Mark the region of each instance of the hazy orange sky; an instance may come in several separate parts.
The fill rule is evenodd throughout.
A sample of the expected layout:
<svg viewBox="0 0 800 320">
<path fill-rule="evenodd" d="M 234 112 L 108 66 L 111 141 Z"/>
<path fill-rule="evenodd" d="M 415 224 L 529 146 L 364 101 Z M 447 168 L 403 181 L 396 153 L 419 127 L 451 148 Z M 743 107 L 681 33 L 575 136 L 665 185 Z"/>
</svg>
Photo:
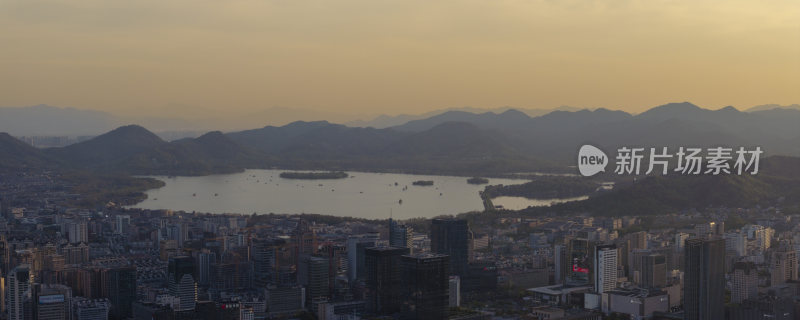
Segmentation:
<svg viewBox="0 0 800 320">
<path fill-rule="evenodd" d="M 744 108 L 767 103 L 800 104 L 800 0 L 745 1 L 573 0 L 511 1 L 359 0 L 201 1 L 147 0 L 125 1 L 92 0 L 72 1 L 4 0 L 0 2 L 0 106 L 52 105 L 101 110 L 128 115 L 207 115 L 215 113 L 246 114 L 274 107 L 309 109 L 344 114 L 417 113 L 444 108 L 468 106 L 483 108 L 510 106 L 525 108 L 551 108 L 563 105 L 619 109 L 635 112 L 672 101 L 688 101 L 713 109 L 729 105 Z"/>
</svg>

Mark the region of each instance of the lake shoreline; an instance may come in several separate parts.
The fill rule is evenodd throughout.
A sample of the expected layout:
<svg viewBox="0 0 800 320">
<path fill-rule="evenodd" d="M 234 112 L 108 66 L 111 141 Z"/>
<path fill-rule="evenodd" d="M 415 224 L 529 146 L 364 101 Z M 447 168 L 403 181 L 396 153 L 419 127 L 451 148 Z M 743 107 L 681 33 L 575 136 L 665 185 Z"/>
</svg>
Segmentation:
<svg viewBox="0 0 800 320">
<path fill-rule="evenodd" d="M 483 187 L 468 184 L 465 176 L 428 175 L 424 176 L 403 174 L 349 171 L 349 178 L 328 180 L 281 179 L 279 174 L 287 170 L 271 170 L 249 169 L 242 173 L 187 177 L 175 176 L 140 176 L 159 180 L 165 183 L 163 187 L 146 190 L 147 199 L 126 207 L 157 210 L 162 209 L 191 212 L 261 214 L 275 213 L 316 214 L 362 218 L 381 218 L 392 213 L 398 219 L 438 216 L 444 214 L 457 214 L 465 212 L 483 211 L 479 194 Z M 504 184 L 519 184 L 528 181 L 524 179 L 493 179 L 493 183 Z M 412 185 L 416 180 L 428 180 L 435 181 L 433 186 L 423 188 Z"/>
<path fill-rule="evenodd" d="M 350 217 L 360 219 L 381 219 L 393 212 L 397 219 L 405 219 L 486 211 L 481 194 L 485 185 L 468 184 L 468 176 L 432 175 L 418 175 L 378 172 L 348 171 L 348 179 L 301 179 L 297 180 L 280 178 L 280 174 L 291 170 L 281 169 L 249 169 L 239 173 L 198 176 L 138 176 L 145 178 L 152 178 L 164 182 L 163 186 L 146 190 L 147 198 L 126 207 L 143 209 L 205 212 L 215 214 L 227 213 L 250 214 L 254 213 L 313 214 Z M 499 178 L 489 177 L 490 185 L 505 184 L 521 184 L 531 181 L 523 178 Z M 434 186 L 426 187 L 413 186 L 413 182 L 419 180 L 435 180 Z M 419 212 L 410 213 L 409 207 L 417 208 Z M 288 199 L 297 199 L 293 204 L 287 204 Z M 240 192 L 248 195 L 231 196 Z M 310 172 L 307 170 L 299 170 L 295 172 Z M 246 197 L 260 198 L 255 200 Z"/>
</svg>

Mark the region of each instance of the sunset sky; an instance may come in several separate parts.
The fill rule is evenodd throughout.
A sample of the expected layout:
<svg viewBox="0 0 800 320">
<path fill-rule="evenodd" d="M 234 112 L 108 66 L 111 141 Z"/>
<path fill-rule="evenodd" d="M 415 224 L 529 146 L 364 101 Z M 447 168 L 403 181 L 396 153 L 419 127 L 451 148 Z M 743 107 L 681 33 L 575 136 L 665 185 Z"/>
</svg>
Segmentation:
<svg viewBox="0 0 800 320">
<path fill-rule="evenodd" d="M 468 106 L 486 108 L 513 106 L 522 108 L 603 107 L 635 112 L 672 101 L 690 101 L 713 110 L 730 104 L 741 109 L 768 103 L 787 104 L 800 103 L 800 0 L 747 1 L 575 0 L 509 1 L 362 0 L 192 1 L 158 0 L 117 1 L 99 0 L 65 1 L 4 0 L 0 2 L 0 106 L 54 105 L 106 111 L 126 115 L 169 115 L 248 114 L 275 107 L 304 109 L 343 114 L 419 113 L 437 109 Z"/>
</svg>

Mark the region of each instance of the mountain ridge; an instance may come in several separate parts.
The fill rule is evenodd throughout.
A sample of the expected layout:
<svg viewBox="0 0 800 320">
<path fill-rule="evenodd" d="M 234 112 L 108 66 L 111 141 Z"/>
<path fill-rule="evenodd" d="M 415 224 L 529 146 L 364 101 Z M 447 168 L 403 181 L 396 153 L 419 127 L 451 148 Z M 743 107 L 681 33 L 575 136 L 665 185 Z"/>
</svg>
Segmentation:
<svg viewBox="0 0 800 320">
<path fill-rule="evenodd" d="M 704 109 L 688 102 L 663 104 L 637 115 L 605 109 L 570 111 L 554 111 L 538 117 L 530 117 L 521 111 L 510 109 L 500 113 L 488 112 L 477 114 L 461 111 L 451 111 L 425 119 L 411 121 L 402 126 L 382 129 L 354 127 L 322 121 L 297 121 L 281 126 L 265 126 L 261 128 L 224 133 L 215 130 L 199 137 L 167 142 L 141 126 L 131 125 L 120 127 L 92 139 L 62 148 L 43 149 L 45 156 L 60 159 L 66 164 L 77 168 L 107 170 L 122 170 L 138 174 L 201 174 L 242 170 L 246 168 L 282 167 L 308 169 L 352 169 L 423 172 L 434 173 L 438 170 L 461 174 L 495 174 L 512 171 L 567 170 L 573 165 L 575 153 L 580 145 L 591 144 L 610 151 L 622 146 L 660 147 L 761 146 L 766 155 L 800 155 L 800 148 L 795 142 L 800 136 L 800 110 L 776 109 L 752 112 L 743 112 L 731 107 L 714 110 Z"/>
</svg>

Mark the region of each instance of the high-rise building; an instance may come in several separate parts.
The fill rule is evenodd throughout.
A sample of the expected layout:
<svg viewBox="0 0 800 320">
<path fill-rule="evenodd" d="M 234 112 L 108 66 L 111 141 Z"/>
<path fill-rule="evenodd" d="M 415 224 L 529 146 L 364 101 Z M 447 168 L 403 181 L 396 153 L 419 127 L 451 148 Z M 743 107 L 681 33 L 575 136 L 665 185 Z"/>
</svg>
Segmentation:
<svg viewBox="0 0 800 320">
<path fill-rule="evenodd" d="M 86 243 L 82 243 L 74 244 L 70 243 L 61 248 L 61 252 L 65 259 L 65 264 L 81 264 L 89 262 L 89 247 Z"/>
<path fill-rule="evenodd" d="M 166 234 L 168 240 L 174 240 L 177 244 L 180 249 L 184 246 L 184 242 L 188 237 L 188 228 L 185 224 L 181 223 L 175 223 L 166 227 Z"/>
<path fill-rule="evenodd" d="M 220 261 L 210 265 L 209 281 L 212 287 L 220 291 L 228 291 L 245 290 L 251 288 L 253 284 L 253 275 L 252 264 L 245 256 L 234 251 L 229 251 L 224 253 Z"/>
<path fill-rule="evenodd" d="M 66 225 L 67 229 L 68 239 L 70 243 L 88 243 L 88 232 L 87 223 L 84 221 L 77 222 L 71 222 Z"/>
<path fill-rule="evenodd" d="M 327 241 L 319 250 L 319 255 L 328 260 L 328 271 L 330 291 L 333 299 L 340 296 L 349 296 L 350 291 L 345 283 L 337 281 L 336 276 L 346 272 L 347 254 L 346 249 L 346 245 L 336 244 Z"/>
<path fill-rule="evenodd" d="M 747 225 L 742 228 L 742 232 L 746 232 L 748 239 L 755 240 L 757 250 L 763 251 L 771 247 L 772 238 L 774 234 L 774 229 L 766 227 L 759 225 Z"/>
<path fill-rule="evenodd" d="M 628 253 L 628 260 L 629 279 L 633 282 L 637 284 L 641 284 L 642 278 L 641 274 L 642 272 L 642 265 L 643 257 L 652 254 L 652 250 L 646 249 L 635 249 Z"/>
<path fill-rule="evenodd" d="M 365 249 L 365 262 L 367 291 L 365 295 L 367 311 L 373 314 L 382 315 L 390 315 L 399 312 L 402 304 L 403 287 L 402 276 L 400 261 L 402 256 L 409 253 L 409 248 L 381 247 L 374 247 Z"/>
<path fill-rule="evenodd" d="M 758 273 L 755 264 L 752 262 L 735 262 L 732 277 L 731 300 L 732 303 L 740 303 L 749 299 L 754 299 L 758 297 Z"/>
<path fill-rule="evenodd" d="M 608 218 L 600 220 L 599 226 L 609 230 L 617 230 L 622 228 L 622 220 L 618 218 Z"/>
<path fill-rule="evenodd" d="M 347 239 L 347 269 L 348 281 L 352 282 L 358 279 L 363 279 L 365 275 L 364 267 L 365 261 L 365 252 L 366 248 L 373 247 L 376 245 L 377 238 L 369 236 L 370 237 L 354 236 Z"/>
<path fill-rule="evenodd" d="M 250 259 L 253 263 L 254 273 L 254 277 L 257 283 L 263 286 L 267 283 L 272 283 L 276 282 L 274 278 L 278 264 L 278 252 L 279 248 L 285 245 L 285 241 L 281 239 L 252 239 L 250 246 Z"/>
<path fill-rule="evenodd" d="M 266 307 L 268 311 L 268 315 L 271 317 L 285 316 L 292 315 L 302 310 L 303 295 L 303 288 L 298 286 L 293 286 L 291 287 L 268 287 L 266 294 Z"/>
<path fill-rule="evenodd" d="M 720 235 L 724 233 L 724 223 L 712 222 L 707 222 L 703 223 L 695 224 L 694 231 L 696 237 L 704 237 L 710 235 Z"/>
<path fill-rule="evenodd" d="M 197 280 L 198 284 L 202 286 L 206 286 L 210 285 L 211 269 L 212 265 L 216 264 L 216 253 L 204 249 L 202 252 L 197 253 L 196 258 Z"/>
<path fill-rule="evenodd" d="M 648 249 L 647 238 L 647 232 L 643 231 L 635 232 L 626 235 L 625 238 L 630 240 L 630 250 L 641 249 Z"/>
<path fill-rule="evenodd" d="M 783 247 L 772 253 L 771 266 L 771 286 L 779 285 L 791 280 L 798 280 L 798 260 L 796 251 L 789 247 Z"/>
<path fill-rule="evenodd" d="M 132 266 L 122 266 L 103 269 L 100 274 L 100 288 L 103 297 L 109 299 L 111 306 L 110 312 L 112 317 L 116 319 L 126 319 L 132 315 L 131 305 L 136 301 L 137 293 L 136 274 L 136 268 Z"/>
<path fill-rule="evenodd" d="M 622 270 L 622 274 L 632 280 L 632 273 L 629 267 L 630 240 L 622 238 L 617 238 L 613 243 L 617 245 L 618 251 L 618 266 L 620 266 Z"/>
<path fill-rule="evenodd" d="M 120 234 L 126 234 L 130 228 L 130 224 L 131 220 L 129 215 L 116 215 L 115 233 Z"/>
<path fill-rule="evenodd" d="M 30 267 L 24 264 L 18 266 L 9 273 L 7 277 L 8 283 L 8 303 L 7 307 L 9 320 L 25 320 L 24 309 L 24 303 L 25 292 L 29 290 L 31 282 Z"/>
<path fill-rule="evenodd" d="M 177 256 L 169 259 L 168 268 L 168 290 L 169 294 L 179 299 L 179 306 L 174 311 L 183 311 L 194 310 L 197 300 L 197 284 L 193 275 L 195 267 L 193 258 L 186 256 Z"/>
<path fill-rule="evenodd" d="M 319 304 L 325 302 L 329 301 L 330 297 L 329 268 L 329 260 L 321 257 L 306 255 L 302 255 L 297 269 L 298 283 L 306 287 L 306 307 L 310 310 L 317 310 Z"/>
<path fill-rule="evenodd" d="M 724 272 L 725 256 L 725 241 L 721 238 L 691 238 L 686 241 L 685 246 L 684 299 L 685 320 L 701 320 L 724 319 L 725 276 Z"/>
<path fill-rule="evenodd" d="M 679 232 L 675 234 L 675 247 L 676 251 L 681 251 L 684 249 L 685 241 L 689 238 L 689 234 L 680 232 Z"/>
<path fill-rule="evenodd" d="M 571 239 L 569 242 L 567 256 L 569 266 L 567 270 L 566 281 L 568 284 L 575 285 L 591 285 L 594 278 L 595 267 L 593 257 L 596 245 L 595 242 L 584 239 Z"/>
<path fill-rule="evenodd" d="M 389 220 L 389 238 L 390 246 L 394 247 L 407 248 L 412 252 L 413 250 L 412 240 L 413 232 L 412 228 L 404 224 L 399 224 L 391 218 Z"/>
<path fill-rule="evenodd" d="M 735 253 L 736 256 L 743 256 L 747 255 L 747 246 L 746 235 L 741 232 L 730 232 L 725 234 L 726 247 L 726 251 Z"/>
<path fill-rule="evenodd" d="M 407 255 L 401 257 L 402 273 L 402 279 L 406 285 L 404 297 L 406 301 L 403 305 L 402 318 L 409 319 L 446 319 L 448 314 L 449 296 L 449 269 L 448 265 L 450 260 L 448 256 L 439 254 L 427 253 L 425 254 Z"/>
<path fill-rule="evenodd" d="M 554 245 L 554 282 L 557 284 L 562 284 L 565 282 L 566 276 L 570 267 L 567 258 L 567 247 L 564 245 Z"/>
<path fill-rule="evenodd" d="M 317 253 L 317 236 L 315 231 L 311 229 L 306 220 L 299 219 L 296 228 L 292 231 L 291 238 L 292 244 L 294 247 L 295 260 L 297 263 L 302 255 L 311 255 Z"/>
<path fill-rule="evenodd" d="M 10 220 L 12 219 L 11 214 L 11 202 L 9 196 L 5 195 L 0 195 L 0 217 L 7 219 L 5 220 Z"/>
<path fill-rule="evenodd" d="M 604 293 L 615 289 L 617 285 L 617 265 L 618 259 L 617 255 L 618 251 L 615 245 L 601 245 L 596 247 L 593 258 L 596 269 L 594 273 L 594 288 L 597 293 Z"/>
<path fill-rule="evenodd" d="M 463 277 L 467 274 L 470 253 L 469 252 L 470 232 L 467 221 L 460 219 L 432 219 L 430 239 L 431 241 L 431 252 L 449 256 L 450 261 L 449 266 L 451 273 Z"/>
<path fill-rule="evenodd" d="M 667 269 L 666 256 L 659 254 L 651 254 L 642 257 L 640 277 L 641 277 L 641 287 L 650 289 L 653 288 L 662 288 L 666 286 L 666 277 Z"/>
<path fill-rule="evenodd" d="M 30 310 L 34 319 L 45 320 L 65 320 L 70 319 L 71 311 L 71 305 L 72 291 L 69 287 L 62 285 L 47 285 L 35 284 L 31 287 L 30 298 Z"/>
</svg>

